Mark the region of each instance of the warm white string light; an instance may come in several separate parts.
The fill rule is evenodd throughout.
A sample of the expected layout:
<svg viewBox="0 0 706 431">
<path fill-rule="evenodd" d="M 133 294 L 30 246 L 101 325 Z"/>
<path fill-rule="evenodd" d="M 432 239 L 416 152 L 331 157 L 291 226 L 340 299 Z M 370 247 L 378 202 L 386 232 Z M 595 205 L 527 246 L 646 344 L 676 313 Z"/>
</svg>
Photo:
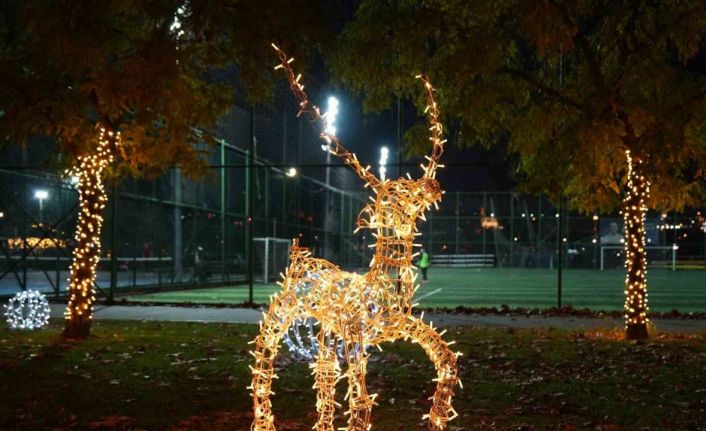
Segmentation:
<svg viewBox="0 0 706 431">
<path fill-rule="evenodd" d="M 277 378 L 273 365 L 280 342 L 294 321 L 310 318 L 318 322 L 318 352 L 312 366 L 317 394 L 316 406 L 318 417 L 314 430 L 333 431 L 336 406 L 335 385 L 340 378 L 348 379 L 347 399 L 349 407 L 346 413 L 349 431 L 370 431 L 371 411 L 377 395 L 367 393 L 366 380 L 368 356 L 367 347 L 402 339 L 420 344 L 433 363 L 437 373 L 435 391 L 430 412 L 424 416 L 430 430 L 441 430 L 457 415 L 451 405 L 455 385 L 459 384 L 457 358 L 460 354 L 451 351 L 450 346 L 432 326 L 412 314 L 412 298 L 417 288 L 414 247 L 418 247 L 416 221 L 441 199 L 443 192 L 434 177 L 443 148 L 443 129 L 439 120 L 439 111 L 433 96 L 433 88 L 426 78 L 420 76 L 425 86 L 433 149 L 421 179 L 401 178 L 394 181 L 382 181 L 359 163 L 356 157 L 342 146 L 336 137 L 325 132 L 325 123 L 316 106 L 310 105 L 299 75 L 295 75 L 290 65 L 293 60 L 273 44 L 282 63 L 275 69 L 284 69 L 300 107 L 300 112 L 309 114 L 322 129 L 322 136 L 330 142 L 329 152 L 344 159 L 375 193 L 373 203 L 364 208 L 358 220 L 358 227 L 373 230 L 375 254 L 365 275 L 344 272 L 328 261 L 315 258 L 295 240 L 291 251 L 290 264 L 283 275 L 282 291 L 271 297 L 269 311 L 264 314 L 259 334 L 254 341 L 251 391 L 253 399 L 254 416 L 252 431 L 275 431 L 271 400 L 273 379 Z M 347 370 L 342 374 L 334 351 L 325 340 L 331 336 L 343 344 Z M 306 292 L 301 291 L 302 284 L 307 286 Z"/>
<path fill-rule="evenodd" d="M 113 161 L 113 155 L 114 147 L 120 142 L 120 133 L 107 130 L 101 126 L 98 138 L 98 146 L 93 153 L 80 157 L 78 167 L 70 173 L 78 177 L 77 187 L 79 194 L 79 200 L 80 208 L 75 237 L 76 246 L 73 252 L 73 257 L 69 277 L 69 299 L 65 315 L 67 322 L 67 335 L 86 336 L 89 328 L 88 322 L 92 317 L 92 305 L 95 300 L 94 285 L 96 274 L 96 269 L 100 259 L 101 247 L 100 238 L 103 219 L 102 214 L 107 198 L 103 182 L 104 171 Z"/>
<path fill-rule="evenodd" d="M 625 317 L 627 337 L 633 339 L 647 338 L 648 309 L 647 286 L 646 278 L 647 274 L 647 262 L 645 236 L 645 218 L 647 210 L 646 201 L 649 196 L 650 188 L 649 183 L 643 174 L 643 160 L 632 155 L 630 151 L 626 149 L 626 156 L 628 169 L 627 184 L 627 189 L 623 202 L 623 210 L 625 238 L 625 265 L 626 269 L 625 290 Z"/>
<path fill-rule="evenodd" d="M 50 307 L 45 295 L 35 290 L 27 290 L 18 293 L 9 300 L 7 305 L 4 304 L 6 320 L 11 329 L 38 329 L 47 325 L 50 317 Z"/>
</svg>

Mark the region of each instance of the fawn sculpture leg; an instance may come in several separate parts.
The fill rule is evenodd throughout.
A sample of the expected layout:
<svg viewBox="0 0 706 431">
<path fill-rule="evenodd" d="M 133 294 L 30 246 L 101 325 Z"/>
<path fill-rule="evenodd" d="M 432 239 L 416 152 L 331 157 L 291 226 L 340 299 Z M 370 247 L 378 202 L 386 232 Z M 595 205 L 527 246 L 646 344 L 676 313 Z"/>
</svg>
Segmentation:
<svg viewBox="0 0 706 431">
<path fill-rule="evenodd" d="M 268 312 L 265 316 L 261 326 L 260 334 L 255 339 L 255 349 L 251 353 L 255 359 L 255 364 L 252 368 L 253 377 L 251 386 L 254 409 L 254 417 L 251 429 L 255 431 L 275 431 L 274 419 L 270 397 L 272 393 L 271 388 L 272 379 L 277 377 L 274 372 L 274 361 L 278 351 L 280 342 L 284 334 L 296 316 L 296 298 L 292 292 L 285 292 L 273 297 Z"/>
<path fill-rule="evenodd" d="M 428 429 L 435 431 L 444 429 L 448 421 L 454 418 L 458 415 L 452 407 L 451 402 L 454 392 L 454 388 L 459 381 L 456 354 L 450 350 L 449 346 L 435 329 L 418 318 L 410 316 L 405 331 L 411 339 L 422 347 L 435 366 L 437 374 L 437 386 L 433 398 L 433 404 L 429 414 L 423 417 L 429 419 Z"/>
<path fill-rule="evenodd" d="M 335 387 L 340 375 L 340 369 L 335 349 L 328 344 L 323 329 L 319 334 L 319 350 L 316 358 L 316 362 L 311 366 L 314 368 L 315 382 L 314 387 L 317 391 L 317 399 L 316 408 L 319 416 L 317 422 L 314 427 L 315 431 L 334 431 L 334 419 L 336 406 L 335 399 Z"/>
<path fill-rule="evenodd" d="M 365 381 L 367 370 L 367 362 L 368 356 L 364 349 L 357 349 L 354 353 L 349 355 L 349 366 L 347 372 L 349 391 L 347 395 L 349 404 L 349 410 L 348 431 L 368 431 L 370 422 L 371 410 L 374 403 L 374 395 L 368 395 Z M 353 347 L 348 351 L 352 352 L 355 348 L 352 342 L 347 345 Z"/>
</svg>

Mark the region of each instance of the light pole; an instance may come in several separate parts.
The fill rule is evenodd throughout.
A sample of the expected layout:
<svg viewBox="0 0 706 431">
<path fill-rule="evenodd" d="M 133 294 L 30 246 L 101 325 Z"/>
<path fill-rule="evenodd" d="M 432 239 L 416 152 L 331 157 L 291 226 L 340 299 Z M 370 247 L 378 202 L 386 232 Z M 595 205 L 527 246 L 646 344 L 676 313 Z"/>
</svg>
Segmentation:
<svg viewBox="0 0 706 431">
<path fill-rule="evenodd" d="M 386 165 L 388 161 L 389 151 L 386 146 L 382 146 L 380 149 L 379 169 L 380 179 L 383 183 L 386 179 L 386 174 L 387 170 Z"/>
<path fill-rule="evenodd" d="M 40 190 L 35 190 L 34 195 L 35 198 L 38 199 L 39 203 L 39 215 L 38 219 L 41 224 L 43 221 L 43 201 L 48 198 L 49 194 L 47 190 L 39 189 Z"/>
<path fill-rule="evenodd" d="M 333 225 L 333 221 L 331 211 L 330 199 L 331 163 L 331 152 L 328 145 L 322 145 L 322 149 L 326 152 L 326 161 L 325 182 L 326 186 L 325 197 L 324 243 L 323 246 L 323 254 L 325 258 L 331 259 L 330 253 L 331 249 L 331 238 L 330 231 Z M 327 101 L 327 110 L 323 116 L 325 123 L 324 132 L 328 135 L 335 136 L 337 131 L 335 124 L 337 116 L 339 112 L 339 102 L 336 97 L 330 96 Z"/>
</svg>

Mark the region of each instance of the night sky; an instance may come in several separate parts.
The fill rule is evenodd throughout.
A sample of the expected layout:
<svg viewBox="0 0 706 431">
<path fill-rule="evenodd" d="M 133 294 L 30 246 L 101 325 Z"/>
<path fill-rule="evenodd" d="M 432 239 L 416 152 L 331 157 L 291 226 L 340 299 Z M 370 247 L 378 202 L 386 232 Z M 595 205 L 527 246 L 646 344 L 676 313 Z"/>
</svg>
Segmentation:
<svg viewBox="0 0 706 431">
<path fill-rule="evenodd" d="M 336 122 L 338 135 L 342 142 L 366 164 L 378 164 L 380 148 L 385 145 L 390 149 L 389 164 L 397 163 L 399 147 L 398 136 L 398 117 L 396 104 L 382 112 L 364 112 L 362 96 L 358 96 L 335 83 L 321 63 L 314 65 L 307 77 L 307 87 L 312 93 L 312 98 L 323 107 L 328 96 L 333 95 L 339 99 L 340 109 Z M 517 184 L 512 178 L 511 166 L 506 156 L 501 149 L 487 149 L 477 146 L 461 149 L 456 145 L 457 135 L 447 127 L 447 143 L 442 161 L 448 166 L 439 172 L 438 176 L 448 191 L 509 191 Z M 402 140 L 406 130 L 418 122 L 427 120 L 419 116 L 417 108 L 410 101 L 402 101 Z M 399 173 L 396 167 L 388 167 L 388 176 L 396 177 L 408 171 L 414 176 L 421 174 L 421 169 L 417 168 L 420 159 L 406 157 L 403 150 L 400 162 L 404 165 Z"/>
</svg>

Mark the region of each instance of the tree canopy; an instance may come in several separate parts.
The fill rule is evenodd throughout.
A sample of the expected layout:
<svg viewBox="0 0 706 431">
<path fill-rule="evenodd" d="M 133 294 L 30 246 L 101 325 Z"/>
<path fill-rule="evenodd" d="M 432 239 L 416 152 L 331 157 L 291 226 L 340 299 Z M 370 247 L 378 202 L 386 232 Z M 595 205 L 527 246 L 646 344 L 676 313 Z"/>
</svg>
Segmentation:
<svg viewBox="0 0 706 431">
<path fill-rule="evenodd" d="M 449 140 L 463 146 L 502 144 L 518 156 L 519 170 L 528 189 L 548 192 L 553 198 L 566 193 L 573 207 L 586 211 L 611 210 L 618 208 L 620 193 L 626 183 L 626 149 L 645 158 L 644 173 L 651 184 L 650 207 L 667 210 L 703 203 L 706 156 L 706 6 L 703 2 L 607 0 L 502 0 L 490 2 L 479 0 L 362 0 L 353 21 L 347 24 L 336 45 L 341 48 L 331 63 L 335 74 L 345 84 L 365 95 L 367 109 L 382 109 L 398 95 L 412 96 L 415 86 L 410 74 L 426 72 L 439 90 L 439 98 L 449 123 L 458 125 L 459 132 Z M 412 150 L 427 142 L 415 138 L 423 134 L 413 129 L 407 133 Z"/>
<path fill-rule="evenodd" d="M 267 98 L 274 78 L 271 72 L 273 61 L 269 42 L 281 39 L 302 47 L 299 52 L 316 48 L 317 33 L 326 33 L 324 11 L 313 1 L 290 2 L 280 0 L 250 1 L 188 1 L 154 0 L 137 2 L 130 0 L 84 1 L 52 0 L 7 1 L 1 10 L 0 29 L 0 135 L 3 141 L 25 143 L 30 136 L 43 135 L 55 138 L 64 152 L 75 158 L 95 146 L 96 124 L 121 131 L 123 140 L 118 161 L 131 172 L 158 172 L 168 166 L 179 164 L 187 173 L 197 173 L 203 166 L 202 153 L 211 136 L 199 132 L 212 126 L 233 101 L 235 80 L 227 76 L 235 65 L 251 101 Z"/>
</svg>

